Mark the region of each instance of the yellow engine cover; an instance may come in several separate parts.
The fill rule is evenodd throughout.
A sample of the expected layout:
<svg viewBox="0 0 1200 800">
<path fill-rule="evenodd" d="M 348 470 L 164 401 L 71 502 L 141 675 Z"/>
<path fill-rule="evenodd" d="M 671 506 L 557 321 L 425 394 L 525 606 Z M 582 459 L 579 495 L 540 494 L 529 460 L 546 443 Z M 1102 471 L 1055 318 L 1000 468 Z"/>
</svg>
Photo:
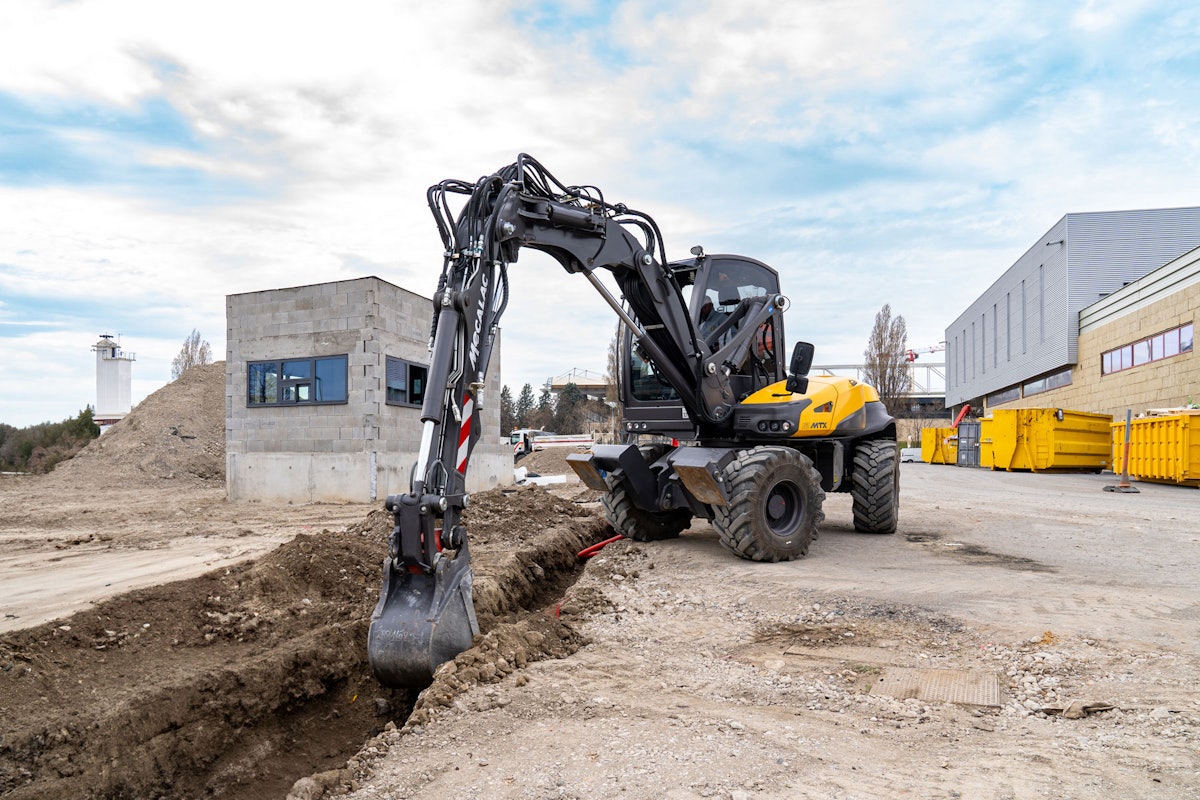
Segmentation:
<svg viewBox="0 0 1200 800">
<path fill-rule="evenodd" d="M 812 401 L 800 414 L 797 427 L 791 437 L 798 438 L 827 436 L 844 425 L 855 428 L 861 428 L 865 421 L 865 407 L 868 402 L 879 402 L 878 392 L 871 386 L 846 377 L 834 376 L 809 376 L 808 392 L 804 394 L 786 392 L 786 381 L 775 383 L 749 396 L 743 401 L 743 405 L 763 404 L 796 403 L 806 400 Z"/>
</svg>

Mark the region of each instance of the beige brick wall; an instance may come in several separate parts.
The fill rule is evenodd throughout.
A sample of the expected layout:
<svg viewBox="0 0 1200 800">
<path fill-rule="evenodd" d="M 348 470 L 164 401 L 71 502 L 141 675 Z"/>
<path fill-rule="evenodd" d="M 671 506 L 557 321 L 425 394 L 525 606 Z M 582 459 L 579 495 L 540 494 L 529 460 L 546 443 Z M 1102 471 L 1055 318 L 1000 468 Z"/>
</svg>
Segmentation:
<svg viewBox="0 0 1200 800">
<path fill-rule="evenodd" d="M 1029 408 L 1052 407 L 1108 414 L 1122 419 L 1128 407 L 1136 415 L 1149 408 L 1180 407 L 1187 403 L 1189 396 L 1200 403 L 1200 356 L 1195 347 L 1191 352 L 1108 375 L 1101 375 L 1101 354 L 1106 351 L 1190 322 L 1196 327 L 1200 305 L 1200 283 L 1186 288 L 1142 309 L 1119 318 L 1110 323 L 1081 333 L 1078 340 L 1078 363 L 1072 371 L 1072 384 L 1003 404 L 998 404 L 993 408 Z"/>
</svg>

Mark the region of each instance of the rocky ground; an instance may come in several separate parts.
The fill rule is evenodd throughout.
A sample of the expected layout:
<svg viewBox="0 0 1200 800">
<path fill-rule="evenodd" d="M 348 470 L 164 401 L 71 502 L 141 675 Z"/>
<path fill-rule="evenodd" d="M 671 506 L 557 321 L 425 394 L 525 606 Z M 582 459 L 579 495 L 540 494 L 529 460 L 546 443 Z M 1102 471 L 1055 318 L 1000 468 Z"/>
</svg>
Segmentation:
<svg viewBox="0 0 1200 800">
<path fill-rule="evenodd" d="M 703 522 L 676 540 L 649 544 L 616 542 L 585 563 L 576 551 L 608 536 L 593 495 L 576 484 L 478 495 L 469 514 L 482 636 L 419 694 L 381 690 L 365 666 L 365 629 L 376 595 L 389 518 L 374 505 L 268 507 L 224 502 L 218 430 L 205 410 L 223 391 L 222 368 L 167 387 L 77 459 L 49 476 L 0 480 L 0 720 L 0 797 L 697 798 L 1200 798 L 1200 600 L 1197 596 L 1200 492 L 1143 484 L 1137 496 L 1102 492 L 1114 476 L 1009 474 L 905 463 L 901 531 L 889 537 L 854 534 L 846 495 L 830 495 L 821 537 L 802 561 L 764 566 L 732 557 Z M 562 452 L 529 461 L 542 475 L 563 471 Z"/>
</svg>

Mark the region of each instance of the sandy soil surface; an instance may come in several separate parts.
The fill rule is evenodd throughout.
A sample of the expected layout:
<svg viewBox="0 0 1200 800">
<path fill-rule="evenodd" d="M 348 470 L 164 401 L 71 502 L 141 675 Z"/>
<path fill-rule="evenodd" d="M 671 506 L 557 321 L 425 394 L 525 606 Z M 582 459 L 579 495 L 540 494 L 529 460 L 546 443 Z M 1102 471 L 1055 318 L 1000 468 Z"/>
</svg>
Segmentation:
<svg viewBox="0 0 1200 800">
<path fill-rule="evenodd" d="M 365 665 L 365 627 L 376 597 L 389 517 L 375 506 L 266 507 L 225 502 L 219 426 L 209 408 L 223 383 L 215 369 L 174 383 L 77 458 L 47 477 L 0 480 L 0 610 L 0 796 L 9 797 L 697 798 L 1200 798 L 1200 594 L 1200 492 L 1140 483 L 1140 495 L 1104 493 L 1114 476 L 1003 474 L 919 464 L 903 465 L 901 530 L 891 537 L 854 534 L 847 495 L 830 495 L 821 537 L 802 561 L 769 565 L 741 561 L 724 550 L 706 523 L 666 543 L 610 545 L 584 565 L 575 552 L 608 536 L 593 494 L 577 485 L 479 494 L 469 511 L 482 637 L 419 694 L 378 688 Z M 562 473 L 561 453 L 538 458 L 539 473 Z"/>
</svg>

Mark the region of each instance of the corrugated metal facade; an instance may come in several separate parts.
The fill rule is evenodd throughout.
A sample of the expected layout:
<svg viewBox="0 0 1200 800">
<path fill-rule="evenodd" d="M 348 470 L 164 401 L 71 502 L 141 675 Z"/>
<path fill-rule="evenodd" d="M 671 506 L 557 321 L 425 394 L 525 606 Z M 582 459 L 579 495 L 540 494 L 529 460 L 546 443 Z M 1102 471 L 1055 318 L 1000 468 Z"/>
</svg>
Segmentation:
<svg viewBox="0 0 1200 800">
<path fill-rule="evenodd" d="M 946 329 L 947 405 L 955 405 L 979 398 L 1076 363 L 1079 311 L 1200 244 L 1200 207 L 1182 208 L 1067 214 L 1036 241 L 992 286 Z"/>
</svg>

